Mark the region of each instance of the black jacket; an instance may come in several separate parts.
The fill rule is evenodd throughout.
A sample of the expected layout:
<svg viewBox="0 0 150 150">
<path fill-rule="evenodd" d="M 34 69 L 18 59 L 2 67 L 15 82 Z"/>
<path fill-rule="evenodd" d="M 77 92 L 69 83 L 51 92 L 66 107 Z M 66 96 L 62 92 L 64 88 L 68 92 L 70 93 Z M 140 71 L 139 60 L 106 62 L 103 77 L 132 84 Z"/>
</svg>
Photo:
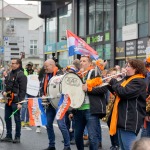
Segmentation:
<svg viewBox="0 0 150 150">
<path fill-rule="evenodd" d="M 107 87 L 105 86 L 101 87 L 96 87 L 91 90 L 93 91 L 88 91 L 87 93 L 89 97 L 90 106 L 90 110 L 91 114 L 95 114 L 99 115 L 100 118 L 103 118 L 106 114 L 106 99 Z M 95 78 L 95 71 L 93 71 L 91 75 L 90 79 Z"/>
<path fill-rule="evenodd" d="M 14 95 L 14 99 L 13 102 L 16 103 L 25 99 L 26 92 L 27 82 L 27 78 L 24 74 L 24 72 L 19 69 L 15 69 L 17 70 L 12 70 L 8 75 L 6 78 L 5 85 L 5 92 L 6 92 L 10 91 L 14 93 L 15 97 Z"/>
<path fill-rule="evenodd" d="M 120 101 L 118 105 L 118 120 L 117 127 L 125 130 L 134 132 L 134 133 L 138 134 L 141 127 L 144 122 L 144 120 L 146 113 L 146 85 L 144 79 L 138 78 L 137 78 L 132 80 L 124 87 L 122 87 L 119 81 L 118 83 L 116 79 L 111 79 L 110 84 L 113 91 L 120 97 Z M 126 77 L 126 79 L 128 78 L 130 77 Z"/>
</svg>

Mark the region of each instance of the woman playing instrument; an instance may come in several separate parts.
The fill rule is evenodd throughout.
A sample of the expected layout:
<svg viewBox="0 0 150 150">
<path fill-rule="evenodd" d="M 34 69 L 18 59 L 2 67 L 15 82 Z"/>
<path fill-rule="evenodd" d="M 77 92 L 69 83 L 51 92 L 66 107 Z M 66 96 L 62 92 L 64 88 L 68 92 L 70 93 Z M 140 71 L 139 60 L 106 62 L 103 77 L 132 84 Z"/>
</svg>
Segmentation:
<svg viewBox="0 0 150 150">
<path fill-rule="evenodd" d="M 114 78 L 110 80 L 109 84 L 117 96 L 116 97 L 112 113 L 110 125 L 110 135 L 115 135 L 117 131 L 118 132 L 119 142 L 121 149 L 122 150 L 130 150 L 133 142 L 135 140 L 138 133 L 143 123 L 145 115 L 146 115 L 146 100 L 145 102 L 146 96 L 146 85 L 144 80 L 146 71 L 144 64 L 141 60 L 133 59 L 129 59 L 127 64 L 126 67 L 126 74 L 125 78 L 121 81 L 118 81 Z"/>
</svg>

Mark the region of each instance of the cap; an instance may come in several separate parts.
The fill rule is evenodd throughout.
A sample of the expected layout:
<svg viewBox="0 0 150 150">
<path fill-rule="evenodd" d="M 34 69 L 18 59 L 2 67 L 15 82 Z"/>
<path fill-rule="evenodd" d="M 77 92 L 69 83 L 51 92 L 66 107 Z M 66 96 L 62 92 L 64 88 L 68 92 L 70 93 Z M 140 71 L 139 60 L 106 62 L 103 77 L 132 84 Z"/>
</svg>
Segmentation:
<svg viewBox="0 0 150 150">
<path fill-rule="evenodd" d="M 27 66 L 28 65 L 34 66 L 33 65 L 33 63 L 32 62 L 28 62 Z"/>
</svg>

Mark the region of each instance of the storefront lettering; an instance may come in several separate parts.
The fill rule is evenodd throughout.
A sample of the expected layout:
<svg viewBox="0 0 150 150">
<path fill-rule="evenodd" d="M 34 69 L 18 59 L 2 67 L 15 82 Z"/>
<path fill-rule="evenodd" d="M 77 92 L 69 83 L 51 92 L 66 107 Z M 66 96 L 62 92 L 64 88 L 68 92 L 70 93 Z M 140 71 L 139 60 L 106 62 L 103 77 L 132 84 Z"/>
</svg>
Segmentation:
<svg viewBox="0 0 150 150">
<path fill-rule="evenodd" d="M 96 35 L 98 36 L 87 37 L 86 40 L 88 44 L 94 43 L 101 42 L 103 41 L 103 37 L 105 36 L 102 35 Z"/>
<path fill-rule="evenodd" d="M 124 52 L 124 48 L 122 47 L 116 47 L 116 52 L 119 53 L 123 53 Z"/>
</svg>

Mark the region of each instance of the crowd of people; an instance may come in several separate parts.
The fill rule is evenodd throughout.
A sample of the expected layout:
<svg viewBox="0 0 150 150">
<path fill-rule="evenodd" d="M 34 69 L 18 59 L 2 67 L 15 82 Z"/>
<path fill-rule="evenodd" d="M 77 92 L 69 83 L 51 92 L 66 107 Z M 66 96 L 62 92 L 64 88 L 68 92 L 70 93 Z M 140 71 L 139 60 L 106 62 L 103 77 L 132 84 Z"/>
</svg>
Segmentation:
<svg viewBox="0 0 150 150">
<path fill-rule="evenodd" d="M 40 82 L 39 97 L 47 97 L 47 89 L 49 81 L 52 77 L 62 75 L 68 72 L 72 72 L 78 75 L 83 82 L 82 89 L 85 93 L 84 101 L 81 107 L 76 109 L 69 109 L 61 120 L 57 120 L 58 126 L 62 134 L 64 146 L 63 150 L 71 150 L 71 144 L 76 144 L 77 150 L 84 150 L 84 146 L 88 146 L 90 150 L 95 150 L 102 149 L 102 139 L 101 122 L 100 120 L 107 116 L 107 124 L 109 128 L 109 132 L 111 144 L 110 150 L 136 150 L 139 144 L 149 142 L 150 132 L 150 112 L 146 111 L 148 106 L 146 105 L 150 98 L 150 58 L 148 58 L 144 61 L 136 59 L 128 59 L 126 65 L 121 68 L 121 67 L 117 65 L 112 68 L 106 69 L 107 62 L 102 60 L 97 62 L 92 60 L 88 55 L 82 55 L 80 59 L 81 60 L 75 59 L 71 65 L 63 69 L 57 64 L 54 59 L 49 59 L 44 62 L 43 66 L 39 71 L 37 68 L 33 69 L 33 63 L 29 62 L 25 68 L 22 67 L 22 63 L 20 59 L 11 59 L 11 68 L 7 71 L 3 69 L 4 86 L 5 84 L 2 94 L 7 100 L 5 107 L 6 137 L 0 141 L 7 142 L 20 143 L 21 131 L 21 126 L 29 126 L 29 118 L 27 102 L 22 104 L 18 103 L 29 97 L 35 97 L 26 93 L 27 85 L 27 76 L 33 74 L 38 74 L 38 78 Z M 45 108 L 47 120 L 47 133 L 49 142 L 48 147 L 44 150 L 55 150 L 55 134 L 53 126 L 53 123 L 56 116 L 56 109 L 50 102 L 46 108 Z M 19 110 L 14 115 L 16 126 L 16 131 L 14 139 L 12 135 L 12 125 L 10 115 L 17 109 Z M 94 82 L 96 82 L 96 78 L 102 79 L 103 81 L 102 85 L 96 87 Z M 141 141 L 136 141 L 136 138 L 139 132 L 141 128 Z M 107 105 L 111 100 L 112 109 L 109 111 Z M 69 130 L 70 122 L 72 123 L 73 132 Z M 41 132 L 40 127 L 38 125 L 36 132 Z M 48 97 L 47 101 L 52 101 Z M 108 110 L 109 115 L 107 113 Z"/>
</svg>

